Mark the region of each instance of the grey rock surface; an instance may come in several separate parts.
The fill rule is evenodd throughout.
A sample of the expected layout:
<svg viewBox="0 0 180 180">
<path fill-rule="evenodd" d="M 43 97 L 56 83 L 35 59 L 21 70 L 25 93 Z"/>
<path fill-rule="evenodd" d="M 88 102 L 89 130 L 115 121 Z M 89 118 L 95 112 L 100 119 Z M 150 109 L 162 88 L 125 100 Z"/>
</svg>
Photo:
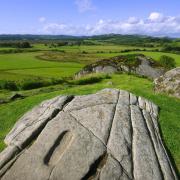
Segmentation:
<svg viewBox="0 0 180 180">
<path fill-rule="evenodd" d="M 164 70 L 159 68 L 152 67 L 150 63 L 150 61 L 143 57 L 139 57 L 141 61 L 141 64 L 136 68 L 135 73 L 138 74 L 142 76 L 148 77 L 152 79 L 154 79 L 162 75 L 163 73 L 164 75 Z"/>
<path fill-rule="evenodd" d="M 116 67 L 110 66 L 98 66 L 96 67 L 92 70 L 96 73 L 108 73 L 109 74 L 114 73 L 118 71 Z"/>
<path fill-rule="evenodd" d="M 137 97 L 132 94 L 122 90 L 112 89 L 105 89 L 94 94 L 79 96 L 60 96 L 50 100 L 45 101 L 27 113 L 17 122 L 12 130 L 5 138 L 5 142 L 8 146 L 0 155 L 0 180 L 81 180 L 93 179 L 108 180 L 129 180 L 133 179 L 138 180 L 158 180 L 162 179 L 169 180 L 176 180 L 177 177 L 162 142 L 158 126 L 158 107 L 151 102 L 141 97 Z"/>
<path fill-rule="evenodd" d="M 164 74 L 166 70 L 154 61 L 143 55 L 138 55 L 134 58 L 136 58 L 136 63 L 133 65 L 129 65 L 121 60 L 125 57 L 123 56 L 119 56 L 112 58 L 98 61 L 85 67 L 75 75 L 75 78 L 80 78 L 88 74 L 95 73 L 101 73 L 110 74 L 120 72 L 131 73 L 150 78 L 150 79 L 154 79 Z"/>
<path fill-rule="evenodd" d="M 161 76 L 158 78 L 154 80 L 155 87 L 155 91 L 159 92 L 163 92 L 178 98 L 180 98 L 180 67 L 178 67 L 176 68 L 171 70 L 167 72 L 162 76 Z"/>
</svg>

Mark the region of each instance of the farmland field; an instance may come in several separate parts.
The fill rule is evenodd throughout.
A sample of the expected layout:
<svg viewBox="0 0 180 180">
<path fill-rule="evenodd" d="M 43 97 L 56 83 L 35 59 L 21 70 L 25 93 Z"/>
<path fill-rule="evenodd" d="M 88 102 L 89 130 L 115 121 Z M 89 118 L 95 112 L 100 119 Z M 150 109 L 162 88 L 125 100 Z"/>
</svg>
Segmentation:
<svg viewBox="0 0 180 180">
<path fill-rule="evenodd" d="M 8 54 L 0 55 L 0 75 L 1 73 L 0 79 L 16 79 L 15 75 L 17 75 L 17 79 L 25 77 L 29 76 L 27 75 L 33 76 L 44 77 L 44 76 L 49 78 L 52 77 L 59 77 L 70 76 L 82 68 L 82 65 L 77 63 L 63 63 L 44 61 L 40 60 L 35 57 L 39 55 L 39 53 L 19 53 L 17 54 Z"/>
</svg>

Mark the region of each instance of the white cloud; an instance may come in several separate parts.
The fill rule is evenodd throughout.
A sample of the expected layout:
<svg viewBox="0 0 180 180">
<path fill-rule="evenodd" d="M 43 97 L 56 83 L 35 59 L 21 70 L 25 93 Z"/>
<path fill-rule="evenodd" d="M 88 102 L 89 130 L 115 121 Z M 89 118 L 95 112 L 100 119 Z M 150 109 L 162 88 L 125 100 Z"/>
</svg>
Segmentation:
<svg viewBox="0 0 180 180">
<path fill-rule="evenodd" d="M 39 22 L 43 23 L 47 20 L 46 19 L 45 17 L 41 17 L 37 20 L 39 20 Z"/>
<path fill-rule="evenodd" d="M 92 3 L 92 0 L 75 0 L 75 4 L 77 5 L 79 12 L 83 13 L 84 12 L 94 10 L 95 8 Z"/>
<path fill-rule="evenodd" d="M 139 19 L 135 17 L 131 17 L 126 20 L 123 21 L 105 20 L 102 19 L 95 23 L 91 25 L 87 25 L 79 26 L 70 24 L 58 23 L 47 23 L 43 28 L 42 32 L 48 34 L 56 34 L 77 35 L 93 35 L 114 33 L 121 34 L 144 34 L 148 35 L 165 36 L 180 36 L 180 16 L 174 17 L 176 16 L 164 16 L 164 15 L 160 13 L 155 12 L 157 13 L 152 12 L 150 16 L 145 19 Z"/>
<path fill-rule="evenodd" d="M 152 21 L 161 21 L 163 18 L 164 17 L 163 14 L 157 12 L 153 12 L 150 14 L 148 19 Z"/>
</svg>

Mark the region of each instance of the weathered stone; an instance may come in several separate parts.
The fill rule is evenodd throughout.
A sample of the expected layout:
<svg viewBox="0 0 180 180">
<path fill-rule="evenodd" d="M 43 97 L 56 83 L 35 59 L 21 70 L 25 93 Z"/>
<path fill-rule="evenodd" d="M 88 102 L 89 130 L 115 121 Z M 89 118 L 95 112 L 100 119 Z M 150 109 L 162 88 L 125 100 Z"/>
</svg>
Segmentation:
<svg viewBox="0 0 180 180">
<path fill-rule="evenodd" d="M 127 105 L 131 104 L 130 103 L 130 95 L 127 91 L 121 90 L 119 96 L 119 103 Z"/>
<path fill-rule="evenodd" d="M 150 101 L 122 90 L 112 89 L 105 89 L 92 95 L 76 96 L 62 96 L 49 100 L 45 101 L 22 117 L 16 124 L 5 140 L 8 146 L 0 155 L 0 180 L 7 180 L 85 180 L 90 179 L 99 180 L 107 180 L 111 179 L 118 180 L 129 180 L 133 179 L 138 180 L 158 180 L 162 179 L 169 180 L 177 180 L 177 178 L 168 156 L 161 139 L 157 121 L 158 117 L 158 107 Z"/>
<path fill-rule="evenodd" d="M 150 133 L 150 135 L 154 144 L 155 151 L 157 155 L 161 168 L 162 172 L 164 176 L 164 179 L 171 179 L 171 177 L 175 176 L 175 173 L 172 167 L 169 159 L 166 152 L 165 153 L 164 148 L 162 142 L 160 138 L 160 134 L 159 133 L 156 129 L 157 129 L 154 124 L 152 119 L 149 113 L 145 110 L 143 110 L 143 114 L 147 124 L 148 130 Z"/>
<path fill-rule="evenodd" d="M 157 92 L 161 92 L 166 93 L 170 95 L 175 97 L 180 98 L 180 67 L 178 67 L 176 68 L 171 70 L 167 72 L 162 76 L 161 76 L 158 78 L 154 80 L 155 87 L 155 91 Z"/>
<path fill-rule="evenodd" d="M 12 101 L 18 99 L 23 99 L 25 97 L 23 95 L 16 93 L 14 94 L 10 97 L 11 102 Z"/>
<path fill-rule="evenodd" d="M 96 67 L 92 70 L 96 73 L 105 73 L 110 74 L 114 73 L 118 71 L 116 67 L 110 66 L 98 66 Z"/>
<path fill-rule="evenodd" d="M 6 100 L 2 99 L 0 99 L 0 104 L 3 104 L 7 102 Z"/>
<path fill-rule="evenodd" d="M 5 139 L 5 143 L 8 145 L 13 145 L 18 147 L 21 149 L 25 146 L 38 134 L 39 134 L 46 124 L 49 121 L 62 109 L 64 104 L 73 98 L 70 96 L 61 96 L 48 101 L 43 102 L 43 103 L 38 106 L 34 108 L 29 112 L 24 115 L 15 125 L 13 129 L 11 131 L 6 137 Z"/>
<path fill-rule="evenodd" d="M 156 68 L 152 66 L 151 67 L 151 63 L 147 58 L 143 57 L 139 57 L 140 61 L 141 59 L 141 64 L 137 67 L 135 72 L 140 75 L 143 76 L 148 77 L 152 79 L 154 79 L 162 75 L 163 73 L 164 75 L 164 71 L 161 67 L 161 70 L 160 68 Z"/>
<path fill-rule="evenodd" d="M 112 86 L 113 84 L 113 82 L 112 81 L 108 81 L 106 84 L 109 86 Z"/>
<path fill-rule="evenodd" d="M 113 57 L 109 59 L 103 59 L 89 65 L 85 66 L 82 70 L 75 74 L 75 78 L 80 78 L 85 75 L 93 73 L 104 73 L 108 74 L 120 72 L 120 73 L 124 72 L 127 73 L 131 73 L 136 74 L 140 76 L 147 77 L 151 79 L 154 79 L 164 74 L 165 72 L 165 70 L 160 64 L 153 60 L 147 57 L 142 54 L 133 55 L 135 56 L 133 57 L 135 58 L 130 60 L 134 62 L 132 64 L 128 64 L 129 61 L 127 57 L 125 56 L 121 56 Z"/>
<path fill-rule="evenodd" d="M 17 147 L 13 146 L 8 146 L 5 150 L 1 152 L 0 161 L 0 169 L 9 161 L 17 154 L 19 153 L 19 149 Z"/>
<path fill-rule="evenodd" d="M 20 156 L 13 166 L 2 179 L 4 180 L 7 179 L 29 180 L 36 179 L 40 180 L 49 179 L 80 179 L 84 177 L 89 169 L 90 165 L 100 156 L 104 153 L 106 149 L 104 145 L 87 130 L 82 126 L 71 116 L 67 113 L 60 112 L 58 116 L 51 121 L 47 125 L 43 131 L 38 138 L 29 149 L 27 149 L 25 153 Z M 76 170 L 73 169 L 76 168 Z"/>
<path fill-rule="evenodd" d="M 115 109 L 115 105 L 105 104 L 102 105 L 100 105 L 84 108 L 80 110 L 71 111 L 71 115 L 75 118 L 76 118 L 78 122 L 79 122 L 85 127 L 92 131 L 94 135 L 96 135 L 105 145 L 108 139 L 111 127 L 111 125 L 114 115 Z"/>
<path fill-rule="evenodd" d="M 133 177 L 132 170 L 132 126 L 130 116 L 130 111 L 129 106 L 122 104 L 118 103 L 116 107 L 116 110 L 112 126 L 111 131 L 111 132 L 107 146 L 108 149 L 111 154 L 118 160 L 125 171 L 127 172 L 128 176 L 132 178 Z"/>
<path fill-rule="evenodd" d="M 93 106 L 97 105 L 108 104 L 115 104 L 117 102 L 118 96 L 119 91 L 115 89 L 112 90 L 106 89 L 103 90 L 95 94 L 89 95 L 79 96 L 75 96 L 75 98 L 65 107 L 65 111 L 69 111 L 81 109 L 85 107 Z"/>
<path fill-rule="evenodd" d="M 131 116 L 133 129 L 132 150 L 133 155 L 134 171 L 134 178 L 140 180 L 145 180 L 143 179 L 150 180 L 159 180 L 163 179 L 163 178 L 160 166 L 157 157 L 156 153 L 154 149 L 154 145 L 149 134 L 146 123 L 142 114 L 141 109 L 136 106 L 132 105 L 131 108 Z"/>
<path fill-rule="evenodd" d="M 132 105 L 136 105 L 137 103 L 137 97 L 131 93 L 130 94 L 130 104 Z"/>
<path fill-rule="evenodd" d="M 108 156 L 107 160 L 106 161 L 106 162 L 102 168 L 100 172 L 99 179 L 102 180 L 108 180 L 112 179 L 113 180 L 120 180 L 118 179 L 125 180 L 130 180 L 130 178 L 128 178 L 128 177 L 124 172 L 118 161 L 113 158 L 112 156 Z"/>
</svg>

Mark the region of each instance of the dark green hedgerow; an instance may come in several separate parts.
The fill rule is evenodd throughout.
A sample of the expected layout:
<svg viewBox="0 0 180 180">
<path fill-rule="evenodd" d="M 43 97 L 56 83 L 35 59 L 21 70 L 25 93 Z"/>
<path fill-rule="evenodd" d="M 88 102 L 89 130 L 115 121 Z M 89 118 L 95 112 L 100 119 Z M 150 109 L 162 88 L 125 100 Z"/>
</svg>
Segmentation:
<svg viewBox="0 0 180 180">
<path fill-rule="evenodd" d="M 175 68 L 176 62 L 175 64 L 175 59 L 171 57 L 164 55 L 162 57 L 161 55 L 159 62 L 164 68 L 169 69 Z"/>
<path fill-rule="evenodd" d="M 91 84 L 99 82 L 104 79 L 108 79 L 111 77 L 108 75 L 103 74 L 99 75 L 97 74 L 95 75 L 91 75 L 80 78 L 81 79 L 72 80 L 72 78 L 68 78 L 54 79 L 53 78 L 51 79 L 45 80 L 41 78 L 29 79 L 25 79 L 20 81 L 16 81 L 0 80 L 0 89 L 3 90 L 9 90 L 13 91 L 26 90 L 36 89 L 38 88 L 45 87 L 53 85 L 61 84 L 74 85 L 82 85 Z"/>
<path fill-rule="evenodd" d="M 11 91 L 24 90 L 36 89 L 37 88 L 44 87 L 52 85 L 61 84 L 59 83 L 64 83 L 67 81 L 64 79 L 52 79 L 46 80 L 39 78 L 35 78 L 37 79 L 26 79 L 19 81 L 12 81 L 4 80 L 0 80 L 0 89 L 11 90 Z"/>
<path fill-rule="evenodd" d="M 74 80 L 70 83 L 77 85 L 81 85 L 92 84 L 100 82 L 104 79 L 110 79 L 111 77 L 110 75 L 106 74 L 90 74 L 92 75 L 88 75 L 76 80 Z"/>
</svg>

